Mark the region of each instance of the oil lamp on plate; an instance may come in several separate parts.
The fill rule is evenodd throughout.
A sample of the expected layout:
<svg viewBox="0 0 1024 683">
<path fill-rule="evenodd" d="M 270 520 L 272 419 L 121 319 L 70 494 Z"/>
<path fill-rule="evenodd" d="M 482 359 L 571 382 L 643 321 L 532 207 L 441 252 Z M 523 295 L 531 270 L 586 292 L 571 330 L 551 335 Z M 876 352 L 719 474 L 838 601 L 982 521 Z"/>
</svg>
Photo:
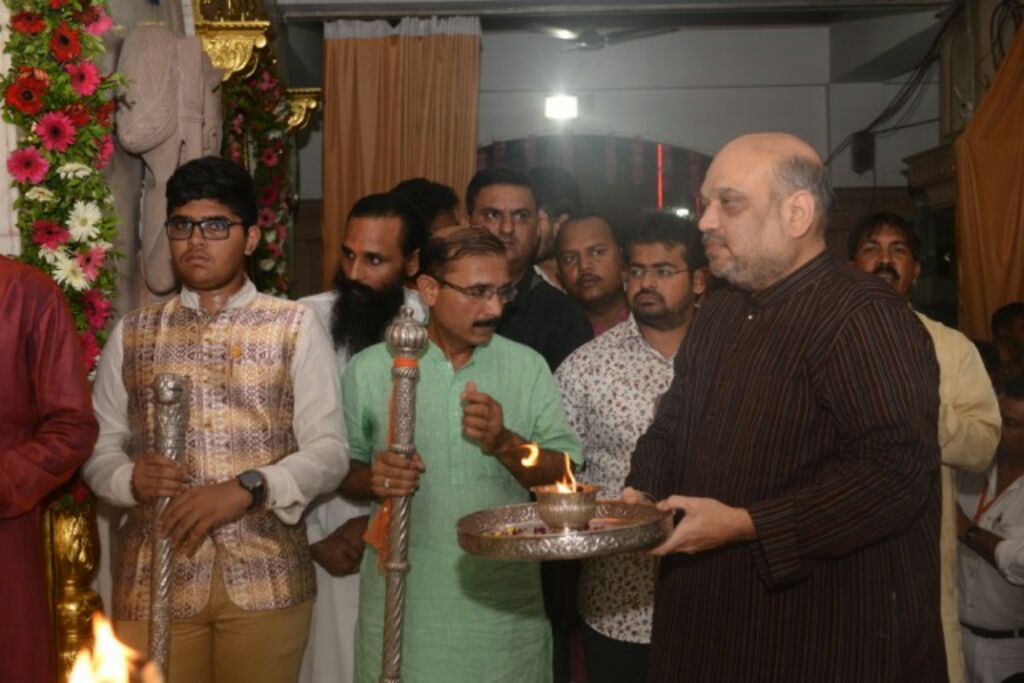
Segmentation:
<svg viewBox="0 0 1024 683">
<path fill-rule="evenodd" d="M 587 529 L 597 510 L 597 494 L 602 488 L 598 486 L 578 483 L 574 476 L 569 456 L 565 453 L 565 476 L 562 481 L 547 485 L 535 486 L 530 489 L 537 497 L 536 508 L 537 514 L 546 525 L 553 530 L 564 532 L 579 531 Z M 535 450 L 539 455 L 539 449 L 532 444 L 528 444 L 529 455 L 522 460 L 525 467 L 536 461 Z"/>
</svg>

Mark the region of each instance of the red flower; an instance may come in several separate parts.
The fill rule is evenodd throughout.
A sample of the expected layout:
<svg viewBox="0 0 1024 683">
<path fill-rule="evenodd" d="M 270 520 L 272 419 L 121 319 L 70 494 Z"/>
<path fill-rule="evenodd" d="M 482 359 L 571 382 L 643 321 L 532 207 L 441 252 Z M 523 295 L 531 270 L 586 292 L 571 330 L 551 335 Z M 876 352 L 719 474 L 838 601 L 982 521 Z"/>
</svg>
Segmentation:
<svg viewBox="0 0 1024 683">
<path fill-rule="evenodd" d="M 76 128 L 80 128 L 89 123 L 91 117 L 89 109 L 84 104 L 76 102 L 63 108 L 61 112 L 69 118 Z"/>
<path fill-rule="evenodd" d="M 73 501 L 77 504 L 82 504 L 90 498 L 92 494 L 91 490 L 89 489 L 81 479 L 76 479 L 69 493 Z"/>
<path fill-rule="evenodd" d="M 272 147 L 267 147 L 261 154 L 261 161 L 265 167 L 273 167 L 277 165 L 279 160 L 278 153 L 276 149 Z"/>
<path fill-rule="evenodd" d="M 45 91 L 30 85 L 17 81 L 9 86 L 5 93 L 5 100 L 7 105 L 27 115 L 31 116 L 37 114 L 43 107 L 43 96 Z"/>
<path fill-rule="evenodd" d="M 71 12 L 73 17 L 78 23 L 85 25 L 92 24 L 100 19 L 102 13 L 101 9 L 83 2 L 83 7 L 82 11 Z"/>
<path fill-rule="evenodd" d="M 111 126 L 112 116 L 116 108 L 116 102 L 113 100 L 108 100 L 97 107 L 96 118 L 97 122 L 102 126 Z"/>
<path fill-rule="evenodd" d="M 8 105 L 28 115 L 33 115 L 39 112 L 43 106 L 43 98 L 47 93 L 50 81 L 49 76 L 44 69 L 25 67 L 20 67 L 14 83 L 9 86 L 5 94 L 5 98 Z"/>
<path fill-rule="evenodd" d="M 31 242 L 37 245 L 52 250 L 56 249 L 68 241 L 70 235 L 69 231 L 57 224 L 50 221 L 42 220 L 36 220 L 32 226 L 33 232 Z"/>
<path fill-rule="evenodd" d="M 74 142 L 76 134 L 76 129 L 68 116 L 60 112 L 49 112 L 41 117 L 34 128 L 35 133 L 39 136 L 42 144 L 45 148 L 52 151 L 65 152 Z"/>
<path fill-rule="evenodd" d="M 95 368 L 101 349 L 93 333 L 91 332 L 84 332 L 79 335 L 83 356 L 84 363 L 87 371 L 91 371 Z"/>
<path fill-rule="evenodd" d="M 11 21 L 11 27 L 18 32 L 29 34 L 35 34 L 44 30 L 47 26 L 46 22 L 41 15 L 32 12 L 22 11 L 15 15 Z"/>
<path fill-rule="evenodd" d="M 268 185 L 263 187 L 259 194 L 258 200 L 261 205 L 266 206 L 272 206 L 276 201 L 278 193 L 278 188 L 273 185 Z"/>
<path fill-rule="evenodd" d="M 82 298 L 83 306 L 83 314 L 88 325 L 91 330 L 100 330 L 105 326 L 111 315 L 112 309 L 111 303 L 101 289 L 93 288 L 88 290 L 84 293 Z"/>
<path fill-rule="evenodd" d="M 61 9 L 67 2 L 67 0 L 49 0 L 50 8 L 55 11 Z"/>
<path fill-rule="evenodd" d="M 81 46 L 78 32 L 70 28 L 66 22 L 62 22 L 51 34 L 50 49 L 54 57 L 60 62 L 70 62 L 75 60 L 81 53 Z M 51 0 L 51 5 L 55 1 Z"/>
<path fill-rule="evenodd" d="M 268 227 L 272 227 L 276 221 L 276 214 L 272 209 L 264 207 L 260 209 L 258 213 L 257 224 L 261 227 L 267 228 Z"/>
</svg>

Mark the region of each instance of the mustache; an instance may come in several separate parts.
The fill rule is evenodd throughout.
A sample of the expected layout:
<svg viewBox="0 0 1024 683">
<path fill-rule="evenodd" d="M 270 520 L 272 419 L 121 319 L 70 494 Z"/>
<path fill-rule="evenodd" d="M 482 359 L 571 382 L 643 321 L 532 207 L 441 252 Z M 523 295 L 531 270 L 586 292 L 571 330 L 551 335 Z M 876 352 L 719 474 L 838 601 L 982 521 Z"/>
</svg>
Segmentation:
<svg viewBox="0 0 1024 683">
<path fill-rule="evenodd" d="M 472 327 L 476 328 L 495 329 L 501 320 L 497 317 L 491 317 L 477 320 L 472 323 Z"/>
<path fill-rule="evenodd" d="M 726 242 L 724 236 L 715 231 L 708 231 L 703 233 L 702 237 L 702 241 L 705 247 L 713 244 L 717 246 L 725 246 Z"/>
<path fill-rule="evenodd" d="M 640 296 L 645 295 L 649 295 L 656 298 L 660 302 L 663 304 L 665 303 L 665 299 L 657 290 L 651 289 L 641 289 L 633 298 L 632 303 L 634 303 Z"/>
<path fill-rule="evenodd" d="M 900 278 L 898 273 L 889 263 L 880 263 L 873 269 L 872 273 L 876 275 L 888 274 L 897 282 Z"/>
</svg>

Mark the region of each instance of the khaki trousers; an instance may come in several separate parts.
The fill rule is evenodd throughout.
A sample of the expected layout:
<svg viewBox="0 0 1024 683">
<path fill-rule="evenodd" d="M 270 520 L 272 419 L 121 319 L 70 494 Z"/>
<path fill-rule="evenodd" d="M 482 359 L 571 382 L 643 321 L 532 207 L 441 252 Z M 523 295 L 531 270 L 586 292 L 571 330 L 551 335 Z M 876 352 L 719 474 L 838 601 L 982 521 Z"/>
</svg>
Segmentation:
<svg viewBox="0 0 1024 683">
<path fill-rule="evenodd" d="M 205 608 L 193 617 L 173 622 L 172 627 L 168 683 L 292 683 L 297 681 L 303 654 L 309 633 L 313 601 L 307 601 L 292 608 L 256 611 L 243 610 L 231 602 L 224 587 L 220 567 L 214 566 L 210 598 Z M 115 633 L 124 643 L 142 653 L 148 652 L 148 621 L 115 621 Z"/>
</svg>

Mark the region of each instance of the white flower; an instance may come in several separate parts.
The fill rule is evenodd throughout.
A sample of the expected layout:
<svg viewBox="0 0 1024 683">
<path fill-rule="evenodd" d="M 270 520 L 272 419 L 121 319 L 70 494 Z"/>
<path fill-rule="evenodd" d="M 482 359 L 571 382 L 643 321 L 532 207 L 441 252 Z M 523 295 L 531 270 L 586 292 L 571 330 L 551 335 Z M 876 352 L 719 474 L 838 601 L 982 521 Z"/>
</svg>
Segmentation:
<svg viewBox="0 0 1024 683">
<path fill-rule="evenodd" d="M 268 258 L 260 261 L 259 265 L 262 270 L 267 271 L 273 271 L 276 265 L 274 259 Z"/>
<path fill-rule="evenodd" d="M 54 264 L 53 275 L 54 279 L 58 284 L 69 287 L 77 291 L 83 291 L 89 287 L 89 281 L 76 261 L 63 253 L 59 253 Z"/>
<path fill-rule="evenodd" d="M 62 179 L 81 178 L 85 177 L 91 174 L 93 170 L 90 166 L 76 162 L 69 162 L 58 167 L 57 172 Z"/>
<path fill-rule="evenodd" d="M 43 203 L 48 203 L 53 201 L 56 199 L 56 195 L 47 188 L 38 185 L 33 187 L 24 194 L 26 198 L 33 201 Z"/>
<path fill-rule="evenodd" d="M 101 209 L 94 203 L 77 200 L 74 205 L 69 217 L 68 226 L 72 240 L 84 242 L 97 236 L 97 226 L 102 217 Z"/>
<path fill-rule="evenodd" d="M 277 238 L 277 234 L 276 230 L 270 229 L 263 232 L 265 242 L 270 243 L 275 242 Z"/>
<path fill-rule="evenodd" d="M 59 248 L 57 249 L 50 249 L 44 246 L 41 246 L 38 253 L 40 258 L 51 267 L 55 265 L 60 257 L 64 255 L 63 250 Z"/>
</svg>

